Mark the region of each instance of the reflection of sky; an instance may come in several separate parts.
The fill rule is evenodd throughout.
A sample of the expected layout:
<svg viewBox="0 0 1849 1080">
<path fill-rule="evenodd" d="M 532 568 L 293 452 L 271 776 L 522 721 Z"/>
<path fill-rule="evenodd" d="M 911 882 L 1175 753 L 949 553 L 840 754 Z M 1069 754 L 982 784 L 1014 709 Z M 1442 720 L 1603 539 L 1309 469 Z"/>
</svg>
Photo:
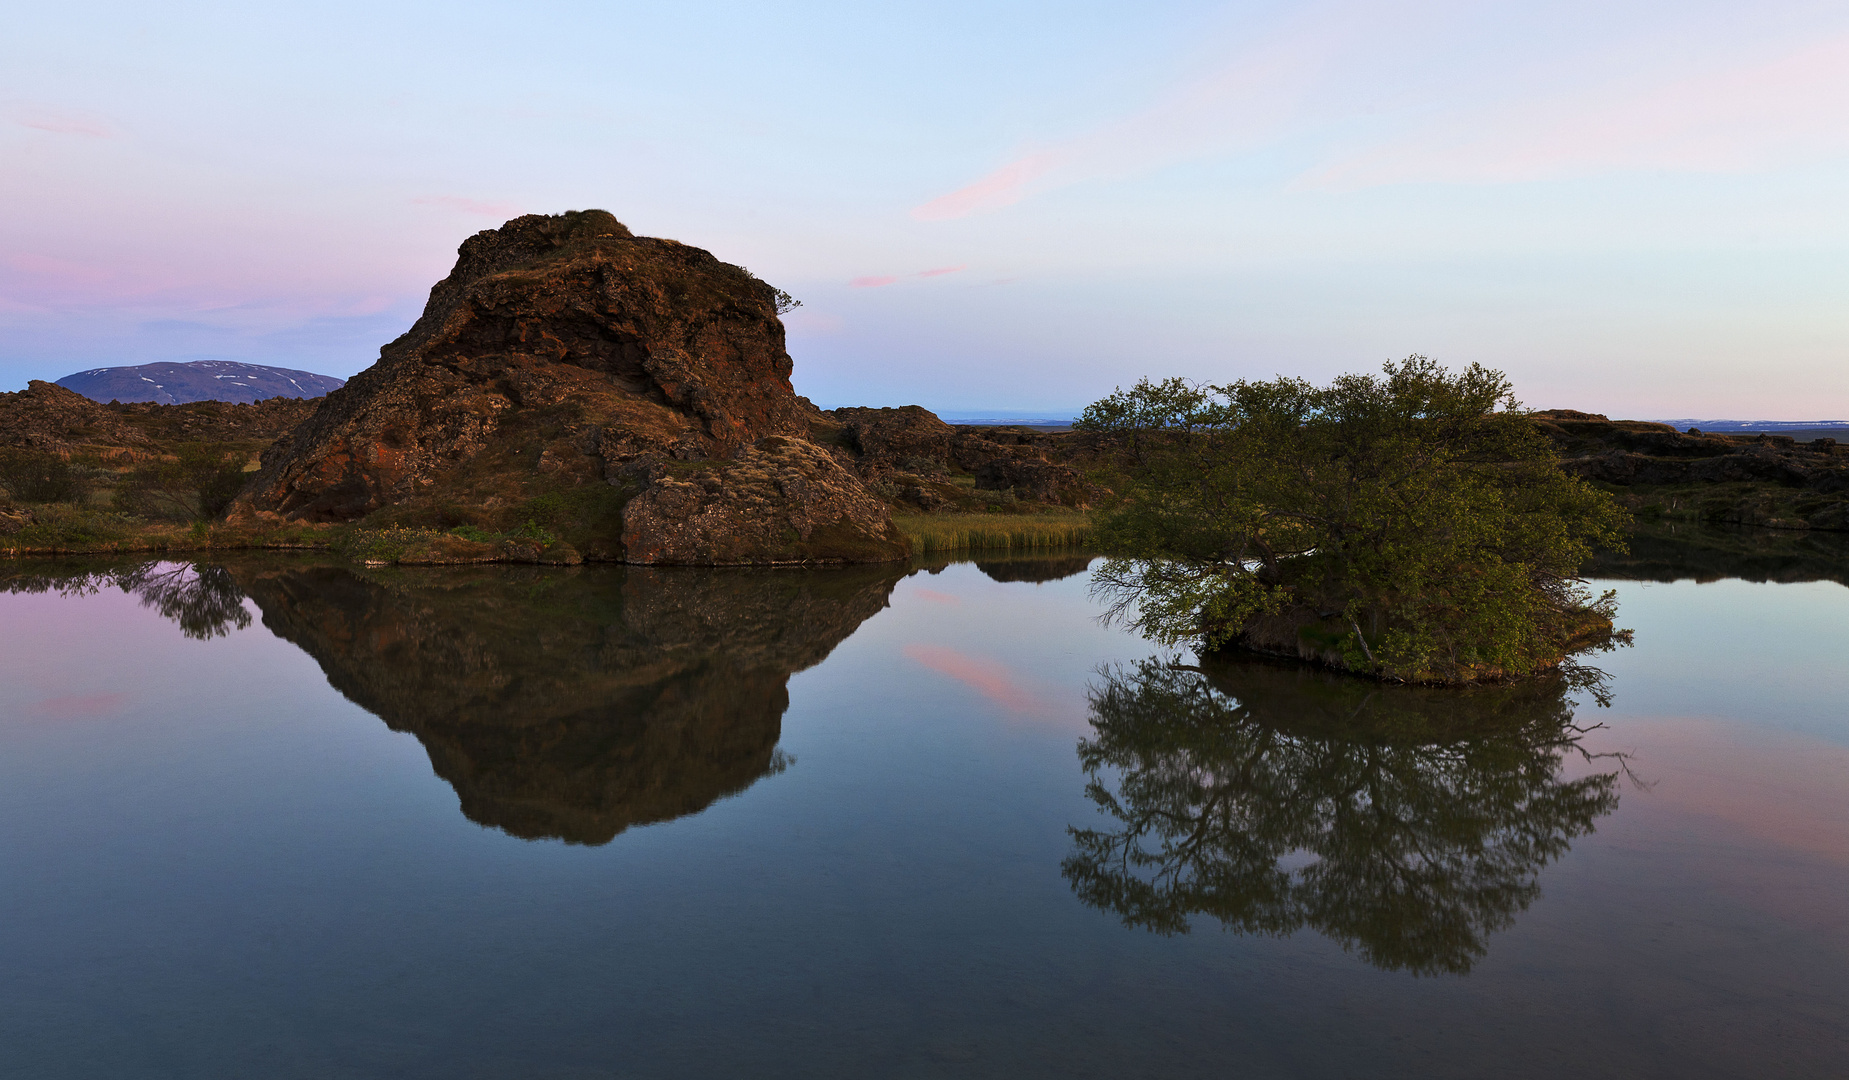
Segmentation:
<svg viewBox="0 0 1849 1080">
<path fill-rule="evenodd" d="M 1613 674 L 1617 714 L 1700 717 L 1751 726 L 1781 728 L 1842 746 L 1849 742 L 1849 588 L 1827 581 L 1771 586 L 1734 580 L 1702 583 L 1593 582 L 1594 589 L 1616 588 L 1620 597 L 1618 625 L 1636 630 L 1637 646 L 1600 656 L 1593 662 Z"/>
<path fill-rule="evenodd" d="M 1416 351 L 1507 368 L 1530 403 L 1641 415 L 1814 418 L 1843 412 L 1844 177 L 1849 163 L 1849 17 L 1841 6 L 1793 0 L 1566 0 L 1376 4 L 1334 0 L 1234 4 L 844 3 L 506 4 L 138 5 L 94 1 L 13 6 L 0 53 L 0 390 L 100 364 L 223 356 L 351 375 L 409 323 L 464 237 L 517 213 L 603 205 L 644 234 L 674 236 L 747 265 L 807 301 L 789 321 L 798 389 L 825 404 L 918 402 L 937 408 L 1068 411 L 1140 375 L 1318 377 Z"/>
<path fill-rule="evenodd" d="M 1618 696 L 1588 749 L 1625 751 L 1643 788 L 1624 783 L 1619 808 L 1541 877 L 1542 898 L 1490 941 L 1489 957 L 1466 979 L 1411 979 L 1373 970 L 1312 933 L 1284 939 L 1227 935 L 1208 925 L 1172 940 L 1130 930 L 1076 901 L 1058 874 L 1069 826 L 1097 824 L 1073 750 L 1086 728 L 1085 690 L 1099 664 L 1149 655 L 1145 643 L 1097 625 L 1083 576 L 1041 585 L 995 582 L 962 564 L 900 581 L 889 606 L 792 682 L 780 745 L 796 763 L 694 816 L 630 831 L 602 848 L 522 841 L 466 821 L 420 745 L 338 696 L 312 660 L 255 624 L 221 639 L 189 640 L 131 597 L 0 596 L 0 1058 L 34 1076 L 78 1061 L 94 1075 L 137 1075 L 152 1049 L 186 1076 L 325 1075 L 387 1060 L 398 1074 L 627 1075 L 1194 1075 L 1235 1060 L 1261 1074 L 1541 1075 L 1826 1075 L 1849 1014 L 1849 749 L 1826 720 L 1839 675 L 1823 659 L 1849 651 L 1837 586 L 1618 584 L 1639 645 L 1610 658 Z"/>
</svg>

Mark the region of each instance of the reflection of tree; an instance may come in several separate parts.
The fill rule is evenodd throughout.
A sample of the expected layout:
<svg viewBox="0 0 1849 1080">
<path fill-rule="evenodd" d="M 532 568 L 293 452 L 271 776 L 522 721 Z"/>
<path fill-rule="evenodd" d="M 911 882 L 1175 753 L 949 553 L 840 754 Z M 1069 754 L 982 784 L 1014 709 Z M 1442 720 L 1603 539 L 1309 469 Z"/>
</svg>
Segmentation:
<svg viewBox="0 0 1849 1080">
<path fill-rule="evenodd" d="M 2 586 L 10 593 L 56 592 L 66 596 L 91 595 L 111 586 L 138 596 L 143 605 L 178 623 L 186 637 L 204 640 L 247 628 L 253 619 L 243 605 L 243 593 L 230 573 L 222 566 L 192 562 L 143 561 L 134 563 L 93 567 L 26 567 L 6 577 Z"/>
<path fill-rule="evenodd" d="M 1220 665 L 1207 672 L 1145 661 L 1128 670 L 1109 670 L 1091 695 L 1093 735 L 1078 746 L 1090 798 L 1120 826 L 1114 830 L 1070 829 L 1075 848 L 1061 868 L 1080 899 L 1160 934 L 1186 933 L 1195 915 L 1209 915 L 1239 932 L 1285 934 L 1307 926 L 1331 937 L 1377 966 L 1422 974 L 1465 973 L 1485 954 L 1487 935 L 1504 928 L 1539 895 L 1538 874 L 1616 805 L 1616 772 L 1565 780 L 1559 766 L 1584 731 L 1573 724 L 1570 680 L 1468 690 L 1395 687 L 1260 662 Z"/>
</svg>

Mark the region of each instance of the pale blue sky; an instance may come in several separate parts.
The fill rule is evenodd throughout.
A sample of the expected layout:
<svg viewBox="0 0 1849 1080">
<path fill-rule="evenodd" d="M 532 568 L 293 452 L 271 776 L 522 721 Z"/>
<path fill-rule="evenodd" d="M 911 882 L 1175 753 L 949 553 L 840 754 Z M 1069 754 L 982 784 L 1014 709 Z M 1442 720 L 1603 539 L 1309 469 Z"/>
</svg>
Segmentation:
<svg viewBox="0 0 1849 1080">
<path fill-rule="evenodd" d="M 1642 416 L 1849 418 L 1849 4 L 1563 1 L 1536 3 L 623 3 L 9 4 L 0 49 L 0 390 L 98 365 L 224 357 L 351 375 L 408 325 L 463 238 L 517 213 L 603 206 L 641 233 L 674 237 L 743 264 L 807 302 L 789 321 L 797 389 L 825 405 L 919 403 L 942 410 L 1068 411 L 1140 376 L 1322 378 L 1414 352 L 1504 368 L 1528 403 Z"/>
</svg>

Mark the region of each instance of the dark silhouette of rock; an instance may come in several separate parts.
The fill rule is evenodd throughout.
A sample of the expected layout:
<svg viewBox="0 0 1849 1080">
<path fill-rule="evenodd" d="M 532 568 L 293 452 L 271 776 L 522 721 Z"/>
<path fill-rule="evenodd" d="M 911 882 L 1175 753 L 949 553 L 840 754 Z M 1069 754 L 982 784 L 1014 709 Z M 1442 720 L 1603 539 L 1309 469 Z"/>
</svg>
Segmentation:
<svg viewBox="0 0 1849 1080">
<path fill-rule="evenodd" d="M 804 439 L 819 414 L 793 391 L 778 306 L 783 295 L 743 269 L 676 241 L 637 237 L 606 211 L 583 211 L 554 216 L 527 215 L 464 242 L 452 273 L 434 287 L 424 314 L 409 332 L 383 349 L 379 361 L 332 395 L 286 446 L 275 448 L 236 513 L 274 513 L 290 519 L 349 522 L 390 506 L 399 522 L 456 505 L 492 511 L 552 492 L 597 484 L 644 486 L 674 479 L 662 462 L 721 462 L 754 454 L 785 455 L 785 443 L 752 449 L 765 438 Z M 908 552 L 903 543 L 863 549 L 867 558 L 899 558 Z M 801 496 L 785 491 L 774 515 Z M 751 499 L 729 500 L 739 515 Z M 722 484 L 736 472 L 713 468 Z M 817 549 L 809 558 L 840 557 Z"/>
<path fill-rule="evenodd" d="M 133 366 L 95 368 L 63 377 L 56 384 L 100 402 L 148 402 L 168 405 L 207 401 L 250 403 L 278 397 L 302 399 L 321 397 L 345 384 L 340 378 L 291 369 L 223 360 L 206 360 L 183 363 L 165 362 Z"/>
<path fill-rule="evenodd" d="M 1061 580 L 1085 573 L 1095 557 L 1087 555 L 1054 556 L 978 557 L 973 561 L 977 569 L 992 580 L 1005 583 L 1016 582 L 1044 583 Z"/>
<path fill-rule="evenodd" d="M 882 609 L 904 571 L 890 566 L 812 572 L 591 567 L 565 572 L 496 567 L 422 568 L 411 575 L 377 578 L 342 567 L 250 562 L 231 565 L 238 583 L 261 609 L 264 627 L 310 653 L 339 692 L 424 744 L 435 772 L 453 786 L 469 819 L 520 836 L 601 845 L 628 828 L 695 813 L 791 763 L 777 748 L 790 675 L 818 663 L 862 622 Z"/>
</svg>

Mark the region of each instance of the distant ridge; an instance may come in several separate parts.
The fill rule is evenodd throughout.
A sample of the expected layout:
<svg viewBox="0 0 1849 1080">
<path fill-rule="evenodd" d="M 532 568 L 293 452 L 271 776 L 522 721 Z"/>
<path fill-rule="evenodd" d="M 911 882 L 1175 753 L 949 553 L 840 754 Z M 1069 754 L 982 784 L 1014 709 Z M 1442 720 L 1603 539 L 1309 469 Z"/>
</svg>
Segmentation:
<svg viewBox="0 0 1849 1080">
<path fill-rule="evenodd" d="M 1684 418 L 1650 421 L 1672 425 L 1682 431 L 1694 426 L 1704 432 L 1721 433 L 1735 433 L 1739 432 L 1776 434 L 1797 431 L 1804 432 L 1837 429 L 1849 429 L 1849 421 L 1842 420 L 1794 421 L 1764 421 Z"/>
<path fill-rule="evenodd" d="M 176 404 L 210 400 L 237 403 L 249 403 L 274 397 L 309 398 L 322 396 L 344 385 L 343 379 L 304 371 L 230 361 L 206 360 L 184 363 L 163 362 L 136 366 L 95 368 L 57 379 L 56 384 L 99 402 L 119 401 Z"/>
</svg>

